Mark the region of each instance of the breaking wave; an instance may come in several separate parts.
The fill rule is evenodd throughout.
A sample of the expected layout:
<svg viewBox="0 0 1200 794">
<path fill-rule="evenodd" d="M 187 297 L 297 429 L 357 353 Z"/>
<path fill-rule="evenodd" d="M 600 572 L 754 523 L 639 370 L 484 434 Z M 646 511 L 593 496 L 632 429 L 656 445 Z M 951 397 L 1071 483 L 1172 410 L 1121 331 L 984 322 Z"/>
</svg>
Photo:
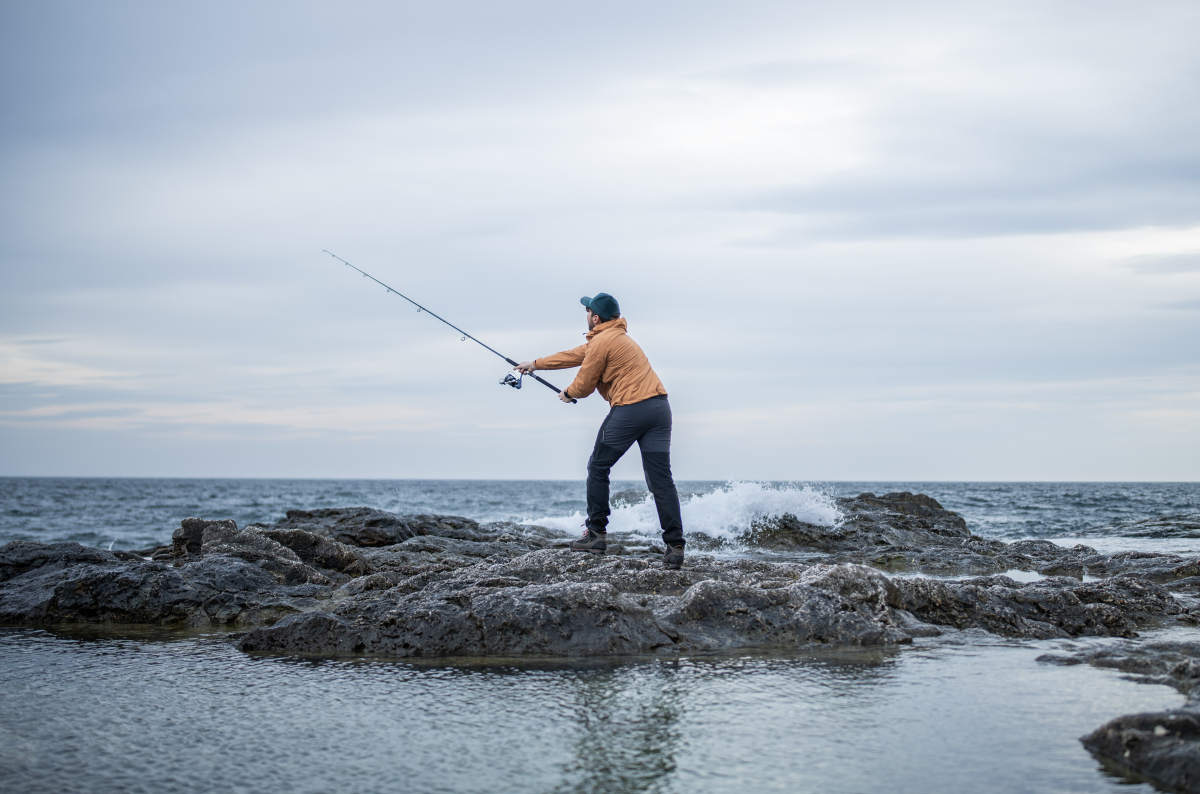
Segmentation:
<svg viewBox="0 0 1200 794">
<path fill-rule="evenodd" d="M 681 497 L 682 514 L 685 533 L 702 532 L 714 538 L 732 540 L 749 529 L 756 520 L 790 514 L 802 521 L 823 526 L 832 526 L 842 518 L 833 498 L 807 485 L 775 485 L 756 482 L 730 482 L 713 491 Z M 658 539 L 661 532 L 653 499 L 648 493 L 639 492 L 632 503 L 623 502 L 617 497 L 608 528 L 612 531 L 634 532 Z M 569 515 L 535 518 L 524 522 L 562 531 L 571 535 L 579 532 L 586 516 L 577 511 Z"/>
</svg>

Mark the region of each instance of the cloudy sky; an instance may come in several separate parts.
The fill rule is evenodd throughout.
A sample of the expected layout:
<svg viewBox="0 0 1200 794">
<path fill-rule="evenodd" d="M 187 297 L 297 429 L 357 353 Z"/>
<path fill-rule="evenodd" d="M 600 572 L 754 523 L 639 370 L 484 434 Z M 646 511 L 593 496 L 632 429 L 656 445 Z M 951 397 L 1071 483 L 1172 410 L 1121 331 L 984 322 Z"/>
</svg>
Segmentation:
<svg viewBox="0 0 1200 794">
<path fill-rule="evenodd" d="M 675 474 L 683 479 L 1198 480 L 1200 469 L 1200 3 L 1188 2 L 689 2 L 188 3 L 8 0 L 0 9 L 0 475 L 579 478 L 606 406 L 597 395 L 568 407 L 535 383 L 518 392 L 498 385 L 507 365 L 321 253 L 330 249 L 519 360 L 578 345 L 585 325 L 579 295 L 612 292 L 672 395 Z M 635 454 L 613 476 L 639 477 Z M 565 387 L 571 372 L 546 376 Z"/>
</svg>

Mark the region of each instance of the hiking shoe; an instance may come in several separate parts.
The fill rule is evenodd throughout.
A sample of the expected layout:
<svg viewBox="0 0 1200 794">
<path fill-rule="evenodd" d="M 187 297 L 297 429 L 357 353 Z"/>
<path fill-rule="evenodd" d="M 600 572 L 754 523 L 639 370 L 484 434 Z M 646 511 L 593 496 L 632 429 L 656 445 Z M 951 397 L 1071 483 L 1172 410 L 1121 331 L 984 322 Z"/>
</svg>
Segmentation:
<svg viewBox="0 0 1200 794">
<path fill-rule="evenodd" d="M 665 552 L 663 560 L 665 569 L 676 570 L 680 570 L 684 559 L 684 545 L 672 546 L 668 545 L 666 553 Z"/>
<path fill-rule="evenodd" d="M 572 542 L 570 548 L 573 551 L 581 551 L 603 555 L 606 550 L 606 532 L 595 532 L 589 528 L 585 530 L 582 537 L 578 540 Z"/>
</svg>

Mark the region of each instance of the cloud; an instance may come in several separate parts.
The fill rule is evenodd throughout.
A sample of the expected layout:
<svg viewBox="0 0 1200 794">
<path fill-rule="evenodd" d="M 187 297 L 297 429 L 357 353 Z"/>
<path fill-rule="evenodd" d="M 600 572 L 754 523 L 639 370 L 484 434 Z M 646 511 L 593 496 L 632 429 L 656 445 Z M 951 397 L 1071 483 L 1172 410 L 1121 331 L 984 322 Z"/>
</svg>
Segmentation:
<svg viewBox="0 0 1200 794">
<path fill-rule="evenodd" d="M 1195 4 L 1078 7 L 1054 1 L 975 6 L 934 1 L 845 7 L 818 3 L 496 4 L 92 4 L 104 26 L 73 5 L 11 4 L 0 7 L 0 94 L 8 110 L 0 121 L 0 433 L 13 473 L 71 471 L 71 460 L 104 460 L 105 471 L 343 475 L 577 477 L 605 405 L 558 406 L 552 395 L 498 386 L 507 365 L 319 253 L 328 247 L 517 360 L 576 345 L 582 332 L 578 295 L 614 293 L 673 396 L 682 476 L 998 476 L 1034 470 L 1028 449 L 1054 447 L 1057 471 L 1140 473 L 1169 460 L 1177 477 L 1198 476 L 1181 436 L 1162 424 L 1144 427 L 1138 410 L 1157 410 L 1192 428 L 1200 317 L 1180 285 L 1200 268 L 1200 114 L 1189 105 L 1200 60 L 1191 34 L 1200 18 Z"/>
<path fill-rule="evenodd" d="M 1128 258 L 1123 264 L 1139 274 L 1152 275 L 1190 273 L 1200 272 L 1200 251 L 1179 254 L 1147 255 Z"/>
</svg>

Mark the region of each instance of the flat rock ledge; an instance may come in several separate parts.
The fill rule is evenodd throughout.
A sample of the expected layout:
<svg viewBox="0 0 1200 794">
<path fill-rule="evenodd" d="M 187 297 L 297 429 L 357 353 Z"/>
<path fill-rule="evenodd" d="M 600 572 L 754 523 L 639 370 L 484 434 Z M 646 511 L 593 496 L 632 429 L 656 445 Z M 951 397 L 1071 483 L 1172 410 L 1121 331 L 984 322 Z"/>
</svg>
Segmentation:
<svg viewBox="0 0 1200 794">
<path fill-rule="evenodd" d="M 1140 682 L 1172 686 L 1186 695 L 1188 700 L 1182 708 L 1163 712 L 1128 715 L 1114 719 L 1081 739 L 1084 746 L 1098 758 L 1120 769 L 1129 770 L 1167 790 L 1200 794 L 1200 642 L 1151 642 L 1147 643 L 1129 643 L 1071 654 L 1046 654 L 1039 661 L 1060 664 L 1087 664 L 1124 671 L 1132 679 Z"/>
</svg>

